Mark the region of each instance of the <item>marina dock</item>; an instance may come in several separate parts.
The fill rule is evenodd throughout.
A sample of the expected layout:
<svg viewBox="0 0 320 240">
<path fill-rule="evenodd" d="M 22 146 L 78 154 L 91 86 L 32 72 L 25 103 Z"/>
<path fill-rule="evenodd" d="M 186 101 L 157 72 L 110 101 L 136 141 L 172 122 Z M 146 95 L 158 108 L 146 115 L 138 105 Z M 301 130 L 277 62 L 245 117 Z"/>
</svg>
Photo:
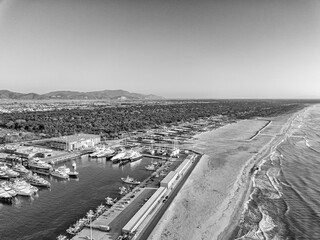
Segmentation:
<svg viewBox="0 0 320 240">
<path fill-rule="evenodd" d="M 92 229 L 92 239 L 98 240 L 99 239 L 109 240 L 113 240 L 117 238 L 120 234 L 121 230 L 125 225 L 135 214 L 141 207 L 145 203 L 145 199 L 149 198 L 156 192 L 157 188 L 136 188 L 131 192 L 129 193 L 107 210 L 104 213 L 91 223 Z M 91 236 L 90 226 L 87 226 L 75 236 L 71 240 L 82 240 L 87 238 Z M 99 226 L 110 226 L 110 232 L 101 231 Z"/>
</svg>

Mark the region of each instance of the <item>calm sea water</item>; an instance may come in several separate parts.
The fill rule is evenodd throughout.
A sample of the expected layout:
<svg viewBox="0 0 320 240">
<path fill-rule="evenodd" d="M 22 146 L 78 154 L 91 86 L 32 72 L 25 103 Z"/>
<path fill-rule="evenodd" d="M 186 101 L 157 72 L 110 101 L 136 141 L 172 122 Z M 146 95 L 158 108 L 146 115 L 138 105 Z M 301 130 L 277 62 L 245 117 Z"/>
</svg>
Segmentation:
<svg viewBox="0 0 320 240">
<path fill-rule="evenodd" d="M 141 181 L 145 179 L 150 175 L 150 171 L 146 171 L 144 167 L 150 163 L 152 159 L 146 158 L 120 167 L 109 162 L 104 159 L 91 159 L 84 155 L 81 159 L 75 161 L 77 164 L 77 170 L 79 173 L 79 180 L 70 179 L 70 181 L 61 181 L 53 177 L 49 178 L 52 185 L 51 190 L 44 189 L 40 189 L 37 195 L 31 198 L 25 197 L 18 197 L 13 205 L 8 205 L 0 203 L 0 240 L 38 240 L 55 239 L 60 234 L 65 234 L 65 230 L 72 224 L 85 215 L 88 210 L 94 210 L 100 204 L 104 202 L 104 198 L 108 196 L 120 198 L 119 189 L 123 184 L 120 178 L 129 175 Z M 71 168 L 71 162 L 67 162 L 66 165 Z"/>
<path fill-rule="evenodd" d="M 245 209 L 239 232 L 238 239 L 283 239 L 287 240 L 296 239 L 320 239 L 320 123 L 320 106 L 314 106 L 313 108 L 300 115 L 293 121 L 289 130 L 285 135 L 284 139 L 263 162 L 255 175 L 253 191 Z"/>
</svg>

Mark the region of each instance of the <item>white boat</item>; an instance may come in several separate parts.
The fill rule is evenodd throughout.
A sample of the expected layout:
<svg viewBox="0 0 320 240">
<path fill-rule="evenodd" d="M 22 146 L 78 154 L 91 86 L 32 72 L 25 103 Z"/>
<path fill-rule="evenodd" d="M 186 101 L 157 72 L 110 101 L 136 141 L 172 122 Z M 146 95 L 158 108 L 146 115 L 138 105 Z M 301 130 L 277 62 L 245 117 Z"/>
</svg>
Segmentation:
<svg viewBox="0 0 320 240">
<path fill-rule="evenodd" d="M 110 148 L 107 148 L 99 152 L 96 156 L 98 158 L 104 157 L 108 157 L 112 155 L 112 153 L 113 155 L 115 151 L 114 150 Z"/>
<path fill-rule="evenodd" d="M 133 151 L 133 153 L 130 158 L 130 160 L 131 162 L 136 161 L 142 158 L 143 157 L 139 152 L 135 151 Z"/>
<path fill-rule="evenodd" d="M 49 164 L 41 160 L 37 159 L 32 159 L 34 160 L 30 160 L 28 166 L 29 168 L 36 169 L 51 170 L 52 170 L 52 166 Z"/>
<path fill-rule="evenodd" d="M 2 188 L 13 197 L 15 197 L 17 194 L 15 190 L 13 189 L 12 188 L 8 182 L 2 182 L 0 185 L 1 189 Z"/>
<path fill-rule="evenodd" d="M 36 186 L 45 187 L 51 187 L 51 184 L 46 180 L 42 178 L 35 173 L 33 174 L 34 175 L 30 174 L 24 177 L 25 180 L 32 185 Z"/>
<path fill-rule="evenodd" d="M 73 170 L 74 171 L 70 171 L 68 174 L 70 176 L 68 177 L 77 178 L 79 174 L 76 170 L 76 163 L 74 163 L 72 164 Z"/>
<path fill-rule="evenodd" d="M 62 172 L 68 174 L 70 173 L 70 168 L 66 167 L 66 165 L 64 165 L 57 168 L 57 169 Z"/>
<path fill-rule="evenodd" d="M 111 158 L 112 163 L 113 162 L 117 162 L 121 160 L 126 156 L 126 152 L 121 152 L 117 154 Z"/>
<path fill-rule="evenodd" d="M 151 171 L 155 171 L 156 169 L 155 165 L 153 164 L 149 164 L 151 165 L 145 166 L 145 169 Z"/>
<path fill-rule="evenodd" d="M 57 169 L 54 169 L 51 173 L 52 176 L 63 179 L 68 179 L 69 177 L 69 175 Z"/>
<path fill-rule="evenodd" d="M 12 189 L 16 191 L 17 195 L 26 196 L 30 196 L 37 192 L 38 190 L 37 188 L 32 186 L 23 180 L 17 180 L 11 184 Z"/>
<path fill-rule="evenodd" d="M 134 178 L 132 178 L 128 176 L 125 178 L 121 178 L 122 181 L 128 184 L 137 185 L 138 185 L 142 182 L 132 179 Z"/>
<path fill-rule="evenodd" d="M 0 179 L 9 179 L 9 177 L 6 173 L 6 172 L 0 170 Z"/>
<path fill-rule="evenodd" d="M 111 206 L 115 204 L 116 200 L 117 199 L 112 199 L 111 197 L 107 197 L 106 199 L 105 197 L 106 203 L 106 205 Z"/>
<path fill-rule="evenodd" d="M 0 200 L 7 203 L 12 203 L 13 198 L 7 191 L 0 187 Z"/>
<path fill-rule="evenodd" d="M 21 174 L 27 174 L 31 172 L 25 168 L 22 164 L 17 164 L 15 165 L 11 168 L 15 171 L 20 173 Z"/>
<path fill-rule="evenodd" d="M 20 174 L 17 172 L 9 168 L 8 166 L 4 165 L 5 166 L 1 166 L 0 169 L 1 171 L 5 172 L 5 173 L 9 178 L 14 177 L 18 177 Z"/>
</svg>

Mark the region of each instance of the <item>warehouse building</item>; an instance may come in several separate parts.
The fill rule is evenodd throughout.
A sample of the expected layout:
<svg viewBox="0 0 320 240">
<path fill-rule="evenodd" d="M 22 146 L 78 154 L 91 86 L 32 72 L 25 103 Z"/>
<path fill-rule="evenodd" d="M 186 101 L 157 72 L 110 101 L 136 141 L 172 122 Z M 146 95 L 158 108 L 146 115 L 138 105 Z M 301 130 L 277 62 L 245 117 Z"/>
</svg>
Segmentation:
<svg viewBox="0 0 320 240">
<path fill-rule="evenodd" d="M 178 172 L 172 171 L 170 172 L 169 172 L 167 176 L 160 182 L 160 186 L 169 189 L 171 188 L 174 182 L 177 178 L 178 176 Z"/>
<path fill-rule="evenodd" d="M 176 172 L 180 175 L 178 176 L 181 176 L 187 171 L 191 164 L 192 163 L 190 159 L 186 158 L 179 166 L 175 171 Z"/>
<path fill-rule="evenodd" d="M 164 187 L 160 187 L 150 198 L 140 209 L 130 220 L 123 228 L 122 231 L 125 233 L 131 233 L 135 231 L 146 218 L 148 215 L 154 208 L 162 199 L 161 199 L 166 192 L 166 190 Z"/>
<path fill-rule="evenodd" d="M 100 143 L 100 137 L 99 135 L 85 134 L 75 134 L 77 135 L 72 135 L 66 136 L 50 139 L 50 146 L 57 149 L 66 150 L 79 150 L 84 148 L 93 147 L 98 144 Z"/>
</svg>

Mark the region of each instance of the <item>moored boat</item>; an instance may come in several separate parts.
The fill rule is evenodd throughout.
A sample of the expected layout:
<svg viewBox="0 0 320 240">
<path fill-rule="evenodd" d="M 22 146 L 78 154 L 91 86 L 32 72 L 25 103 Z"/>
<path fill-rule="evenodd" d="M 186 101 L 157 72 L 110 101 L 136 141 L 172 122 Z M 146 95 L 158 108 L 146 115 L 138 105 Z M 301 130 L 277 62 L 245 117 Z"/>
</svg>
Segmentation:
<svg viewBox="0 0 320 240">
<path fill-rule="evenodd" d="M 51 173 L 52 176 L 62 179 L 68 179 L 69 177 L 69 175 L 57 169 L 54 169 Z"/>
<path fill-rule="evenodd" d="M 145 168 L 146 170 L 151 171 L 155 171 L 156 169 L 155 165 L 153 164 L 149 164 L 151 165 L 145 166 Z"/>
<path fill-rule="evenodd" d="M 21 174 L 27 174 L 31 172 L 25 168 L 22 164 L 17 164 L 13 166 L 12 169 L 17 172 Z"/>
<path fill-rule="evenodd" d="M 25 180 L 32 185 L 36 186 L 45 187 L 51 187 L 51 183 L 46 180 L 42 178 L 35 173 L 33 174 L 34 175 L 30 174 L 24 177 Z"/>
<path fill-rule="evenodd" d="M 125 178 L 121 178 L 122 181 L 128 184 L 137 185 L 139 185 L 141 182 L 134 179 L 128 176 Z"/>
</svg>

